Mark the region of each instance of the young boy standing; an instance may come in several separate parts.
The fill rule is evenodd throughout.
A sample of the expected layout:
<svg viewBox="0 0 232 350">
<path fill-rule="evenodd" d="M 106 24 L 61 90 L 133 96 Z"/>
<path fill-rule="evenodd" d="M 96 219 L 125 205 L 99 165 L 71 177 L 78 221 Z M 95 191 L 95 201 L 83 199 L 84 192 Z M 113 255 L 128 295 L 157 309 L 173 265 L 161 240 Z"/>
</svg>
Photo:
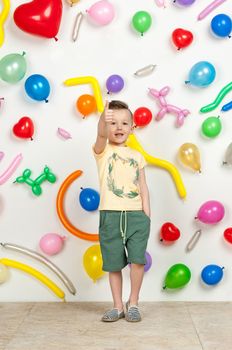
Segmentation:
<svg viewBox="0 0 232 350">
<path fill-rule="evenodd" d="M 107 101 L 103 112 L 99 119 L 96 143 L 93 147 L 94 154 L 97 164 L 100 183 L 100 216 L 99 233 L 100 243 L 103 261 L 103 270 L 109 272 L 109 279 L 114 305 L 113 309 L 105 312 L 102 318 L 103 322 L 113 322 L 125 317 L 128 322 L 136 322 L 141 321 L 141 317 L 138 306 L 139 294 L 143 279 L 144 271 L 144 265 L 146 264 L 145 253 L 150 230 L 150 212 L 149 191 L 146 183 L 144 167 L 146 163 L 142 155 L 138 152 L 126 146 L 126 142 L 129 136 L 133 131 L 133 116 L 127 105 L 123 102 L 119 101 Z M 122 297 L 122 270 L 129 262 L 131 265 L 130 276 L 131 286 L 131 290 L 129 298 L 126 304 L 126 314 L 124 311 Z"/>
</svg>

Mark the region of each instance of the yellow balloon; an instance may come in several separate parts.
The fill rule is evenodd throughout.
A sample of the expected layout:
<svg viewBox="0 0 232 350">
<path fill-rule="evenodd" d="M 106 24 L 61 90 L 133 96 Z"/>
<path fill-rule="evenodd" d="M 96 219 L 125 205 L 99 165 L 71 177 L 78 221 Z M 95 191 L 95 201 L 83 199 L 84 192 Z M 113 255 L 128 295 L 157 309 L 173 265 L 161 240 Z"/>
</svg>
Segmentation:
<svg viewBox="0 0 232 350">
<path fill-rule="evenodd" d="M 197 146 L 191 143 L 185 143 L 180 147 L 178 152 L 178 156 L 181 162 L 186 166 L 190 168 L 195 171 L 201 172 L 201 167 L 200 154 L 199 150 Z"/>
<path fill-rule="evenodd" d="M 10 0 L 3 0 L 2 12 L 0 14 L 0 45 L 1 47 L 4 41 L 4 23 L 6 20 L 8 16 L 10 9 Z"/>
<path fill-rule="evenodd" d="M 100 245 L 92 245 L 92 246 L 88 248 L 84 254 L 83 259 L 83 264 L 86 272 L 89 276 L 95 282 L 105 274 L 105 273 L 102 269 L 103 262 L 100 247 Z"/>
<path fill-rule="evenodd" d="M 63 291 L 53 282 L 47 277 L 43 274 L 37 270 L 27 265 L 20 262 L 5 258 L 1 258 L 0 260 L 0 264 L 2 264 L 6 266 L 18 269 L 23 271 L 31 275 L 36 278 L 44 284 L 53 291 L 56 296 L 62 299 L 66 298 L 65 297 L 65 295 Z"/>
<path fill-rule="evenodd" d="M 0 283 L 4 283 L 8 278 L 9 274 L 9 270 L 8 269 L 4 264 L 0 263 Z"/>
</svg>

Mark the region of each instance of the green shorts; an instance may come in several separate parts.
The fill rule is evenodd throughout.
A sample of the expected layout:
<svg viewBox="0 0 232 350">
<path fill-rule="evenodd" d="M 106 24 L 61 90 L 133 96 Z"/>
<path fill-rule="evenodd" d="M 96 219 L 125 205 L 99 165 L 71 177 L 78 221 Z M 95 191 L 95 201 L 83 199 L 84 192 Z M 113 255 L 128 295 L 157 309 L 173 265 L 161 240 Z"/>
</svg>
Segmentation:
<svg viewBox="0 0 232 350">
<path fill-rule="evenodd" d="M 111 272 L 120 271 L 129 263 L 142 264 L 146 264 L 145 254 L 150 231 L 150 218 L 145 214 L 143 210 L 133 211 L 124 211 L 102 210 L 100 212 L 99 234 L 101 250 L 103 261 L 103 270 Z"/>
</svg>

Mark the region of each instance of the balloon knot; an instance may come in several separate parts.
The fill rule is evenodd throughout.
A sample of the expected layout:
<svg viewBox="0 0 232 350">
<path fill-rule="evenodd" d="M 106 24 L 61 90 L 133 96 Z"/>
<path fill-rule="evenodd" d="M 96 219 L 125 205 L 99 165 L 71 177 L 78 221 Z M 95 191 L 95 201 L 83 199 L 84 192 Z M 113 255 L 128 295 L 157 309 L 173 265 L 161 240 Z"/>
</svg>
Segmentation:
<svg viewBox="0 0 232 350">
<path fill-rule="evenodd" d="M 185 81 L 185 84 L 189 84 L 191 82 L 189 81 Z"/>
<path fill-rule="evenodd" d="M 23 51 L 22 56 L 26 55 L 26 53 L 27 52 Z"/>
<path fill-rule="evenodd" d="M 45 98 L 45 103 L 46 103 L 50 102 L 46 99 Z"/>
<path fill-rule="evenodd" d="M 54 37 L 55 41 L 58 41 L 58 38 L 56 37 Z"/>
</svg>

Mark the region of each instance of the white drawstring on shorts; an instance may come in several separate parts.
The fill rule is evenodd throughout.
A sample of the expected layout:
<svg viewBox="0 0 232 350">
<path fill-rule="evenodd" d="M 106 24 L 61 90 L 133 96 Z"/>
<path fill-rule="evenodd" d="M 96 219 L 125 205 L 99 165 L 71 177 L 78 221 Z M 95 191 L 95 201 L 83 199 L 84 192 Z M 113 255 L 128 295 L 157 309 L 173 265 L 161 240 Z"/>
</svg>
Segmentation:
<svg viewBox="0 0 232 350">
<path fill-rule="evenodd" d="M 120 216 L 120 230 L 121 236 L 123 240 L 123 244 L 125 245 L 126 239 L 127 221 L 127 212 L 125 211 L 121 211 Z M 125 213 L 124 218 L 125 218 L 124 227 L 124 231 L 123 228 L 123 213 Z"/>
</svg>

